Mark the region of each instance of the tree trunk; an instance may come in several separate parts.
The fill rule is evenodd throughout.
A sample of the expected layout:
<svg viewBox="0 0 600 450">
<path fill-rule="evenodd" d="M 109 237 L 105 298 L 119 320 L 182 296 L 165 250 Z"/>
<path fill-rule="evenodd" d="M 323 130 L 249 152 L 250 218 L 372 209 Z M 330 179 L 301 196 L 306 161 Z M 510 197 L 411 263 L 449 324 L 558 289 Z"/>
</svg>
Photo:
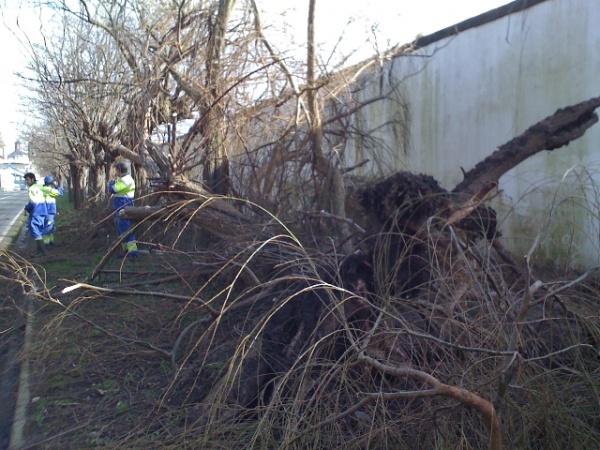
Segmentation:
<svg viewBox="0 0 600 450">
<path fill-rule="evenodd" d="M 497 183 L 500 177 L 526 159 L 544 150 L 551 151 L 566 145 L 580 137 L 594 124 L 598 121 L 598 115 L 593 111 L 600 106 L 600 97 L 596 97 L 589 100 L 557 110 L 554 114 L 528 128 L 524 133 L 501 146 L 491 155 L 480 162 L 472 169 L 464 175 L 464 180 L 454 188 L 452 192 L 473 195 L 481 191 L 491 184 Z"/>
<path fill-rule="evenodd" d="M 89 193 L 90 198 L 95 202 L 101 201 L 105 199 L 106 193 L 106 188 L 105 175 L 106 171 L 104 165 L 91 165 L 89 169 L 89 181 L 88 185 Z"/>
<path fill-rule="evenodd" d="M 209 190 L 218 195 L 228 195 L 230 189 L 229 170 L 229 162 L 224 142 L 224 135 L 223 124 L 224 110 L 221 95 L 225 91 L 221 71 L 221 60 L 225 48 L 227 28 L 236 0 L 220 0 L 215 24 L 212 29 L 208 45 L 208 55 L 206 65 L 206 83 L 208 95 L 205 100 L 203 116 L 205 116 L 202 136 L 205 141 L 205 161 L 203 173 L 204 182 Z"/>
<path fill-rule="evenodd" d="M 69 166 L 71 176 L 73 196 L 73 202 L 75 210 L 82 210 L 85 205 L 87 182 L 87 169 L 84 167 L 72 161 Z"/>
<path fill-rule="evenodd" d="M 167 207 L 125 207 L 122 211 L 121 218 L 137 222 L 141 222 L 145 220 L 180 220 L 186 222 L 191 221 L 217 237 L 238 240 L 250 239 L 258 236 L 261 232 L 261 227 L 248 221 L 245 217 L 234 210 L 227 209 L 220 207 L 213 201 L 207 202 L 188 203 L 184 206 L 174 204 Z"/>
<path fill-rule="evenodd" d="M 174 192 L 180 197 L 183 192 L 189 193 L 186 199 L 179 203 L 174 202 L 165 207 L 126 207 L 121 214 L 124 219 L 132 220 L 138 222 L 148 219 L 165 219 L 191 220 L 208 231 L 219 237 L 239 239 L 243 236 L 257 236 L 262 233 L 262 226 L 254 223 L 230 204 L 226 199 L 213 195 L 197 184 L 189 181 L 181 174 L 180 176 L 171 178 L 168 188 Z M 169 190 L 162 193 L 167 195 Z"/>
<path fill-rule="evenodd" d="M 307 51 L 307 78 L 308 88 L 307 92 L 310 133 L 310 139 L 313 161 L 313 167 L 319 178 L 316 181 L 317 204 L 315 209 L 327 211 L 340 218 L 345 218 L 346 213 L 345 206 L 345 189 L 341 172 L 330 159 L 325 156 L 323 130 L 319 104 L 317 95 L 316 78 L 315 22 L 315 14 L 316 0 L 310 0 L 309 5 Z M 340 240 L 344 240 L 348 233 L 348 227 L 344 221 L 334 221 L 335 233 Z M 350 251 L 347 247 L 344 251 Z"/>
</svg>

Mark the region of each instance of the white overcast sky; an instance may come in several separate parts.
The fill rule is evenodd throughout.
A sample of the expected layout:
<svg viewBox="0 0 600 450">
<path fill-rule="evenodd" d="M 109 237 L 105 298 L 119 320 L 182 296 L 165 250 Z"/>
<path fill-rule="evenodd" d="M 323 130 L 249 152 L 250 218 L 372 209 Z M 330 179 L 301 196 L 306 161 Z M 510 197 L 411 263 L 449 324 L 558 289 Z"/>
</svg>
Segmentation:
<svg viewBox="0 0 600 450">
<path fill-rule="evenodd" d="M 512 1 L 510 0 L 317 0 L 316 13 L 316 40 L 323 43 L 321 57 L 327 59 L 335 44 L 342 35 L 340 51 L 347 52 L 358 49 L 365 58 L 374 54 L 373 44 L 367 42 L 376 32 L 379 49 L 384 50 L 394 45 L 411 42 L 418 34 L 429 34 Z M 35 11 L 22 6 L 24 0 L 0 0 L 0 41 L 2 45 L 2 63 L 0 67 L 0 81 L 3 87 L 0 103 L 0 130 L 8 153 L 13 149 L 23 120 L 19 104 L 19 83 L 15 74 L 24 66 L 26 53 L 8 28 L 15 30 L 18 16 L 21 26 L 40 27 Z M 273 23 L 277 28 L 286 27 L 288 38 L 300 44 L 305 40 L 308 0 L 255 0 L 262 11 L 262 20 L 264 28 Z M 267 34 L 270 38 L 274 30 L 266 28 Z"/>
</svg>

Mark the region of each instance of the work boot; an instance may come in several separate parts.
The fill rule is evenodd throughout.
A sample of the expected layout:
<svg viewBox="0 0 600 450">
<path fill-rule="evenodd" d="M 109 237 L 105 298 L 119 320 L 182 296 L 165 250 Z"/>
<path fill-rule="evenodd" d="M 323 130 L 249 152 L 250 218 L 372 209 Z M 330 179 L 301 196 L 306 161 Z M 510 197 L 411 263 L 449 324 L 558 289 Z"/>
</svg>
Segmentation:
<svg viewBox="0 0 600 450">
<path fill-rule="evenodd" d="M 31 256 L 34 257 L 38 257 L 45 256 L 46 254 L 45 244 L 44 244 L 43 240 L 36 240 L 36 253 Z"/>
<path fill-rule="evenodd" d="M 138 259 L 140 255 L 139 251 L 135 250 L 131 251 L 124 250 L 126 251 L 121 252 L 119 256 L 124 259 L 126 258 L 131 259 Z"/>
</svg>

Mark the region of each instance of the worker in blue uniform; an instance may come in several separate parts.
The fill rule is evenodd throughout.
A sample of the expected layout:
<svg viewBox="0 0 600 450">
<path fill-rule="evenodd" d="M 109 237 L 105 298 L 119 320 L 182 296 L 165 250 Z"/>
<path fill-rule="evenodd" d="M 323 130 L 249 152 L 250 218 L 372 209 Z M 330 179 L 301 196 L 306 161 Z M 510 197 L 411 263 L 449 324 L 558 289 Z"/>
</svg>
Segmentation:
<svg viewBox="0 0 600 450">
<path fill-rule="evenodd" d="M 46 224 L 43 235 L 43 241 L 46 246 L 54 246 L 54 232 L 56 228 L 55 218 L 58 213 L 56 202 L 57 197 L 63 195 L 63 191 L 61 187 L 57 186 L 53 177 L 47 175 L 44 179 L 44 195 L 47 209 Z"/>
<path fill-rule="evenodd" d="M 25 210 L 28 215 L 28 227 L 30 234 L 36 245 L 36 253 L 32 255 L 34 257 L 46 255 L 45 246 L 43 240 L 43 235 L 46 223 L 47 208 L 45 200 L 44 192 L 41 185 L 37 183 L 36 175 L 28 171 L 24 176 L 25 182 L 28 187 L 28 202 L 25 207 Z"/>
<path fill-rule="evenodd" d="M 120 237 L 127 234 L 122 244 L 123 250 L 122 256 L 126 257 L 135 258 L 139 257 L 135 235 L 129 232 L 132 225 L 132 221 L 121 218 L 120 213 L 123 208 L 127 206 L 133 206 L 133 200 L 135 196 L 135 182 L 128 169 L 125 163 L 120 162 L 114 165 L 115 176 L 109 183 L 109 191 L 113 197 L 113 208 L 115 212 L 117 230 Z"/>
</svg>

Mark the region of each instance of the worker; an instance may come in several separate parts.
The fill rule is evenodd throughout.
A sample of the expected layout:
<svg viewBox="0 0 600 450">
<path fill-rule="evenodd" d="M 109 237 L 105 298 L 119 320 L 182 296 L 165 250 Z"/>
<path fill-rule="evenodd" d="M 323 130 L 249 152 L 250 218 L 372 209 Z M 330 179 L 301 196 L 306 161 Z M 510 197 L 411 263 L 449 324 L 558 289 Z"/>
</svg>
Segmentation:
<svg viewBox="0 0 600 450">
<path fill-rule="evenodd" d="M 55 218 L 58 213 L 57 211 L 56 198 L 63 195 L 63 191 L 61 187 L 57 185 L 57 184 L 52 176 L 46 176 L 44 179 L 44 195 L 47 209 L 46 222 L 43 236 L 43 240 L 46 247 L 55 245 L 54 244 Z"/>
<path fill-rule="evenodd" d="M 135 194 L 135 182 L 128 169 L 125 163 L 120 162 L 114 165 L 114 177 L 109 183 L 109 191 L 113 196 L 113 208 L 115 212 L 117 231 L 120 237 L 127 234 L 122 243 L 123 250 L 122 257 L 139 258 L 139 253 L 137 247 L 135 235 L 129 232 L 132 225 L 132 221 L 120 218 L 120 213 L 123 208 L 127 206 L 133 206 L 133 201 Z"/>
<path fill-rule="evenodd" d="M 29 172 L 24 175 L 25 182 L 28 187 L 28 202 L 25 207 L 25 210 L 28 215 L 28 227 L 30 234 L 36 245 L 36 253 L 30 256 L 37 257 L 46 255 L 45 244 L 44 246 L 43 235 L 46 223 L 47 208 L 42 187 L 37 181 L 35 174 Z"/>
</svg>

